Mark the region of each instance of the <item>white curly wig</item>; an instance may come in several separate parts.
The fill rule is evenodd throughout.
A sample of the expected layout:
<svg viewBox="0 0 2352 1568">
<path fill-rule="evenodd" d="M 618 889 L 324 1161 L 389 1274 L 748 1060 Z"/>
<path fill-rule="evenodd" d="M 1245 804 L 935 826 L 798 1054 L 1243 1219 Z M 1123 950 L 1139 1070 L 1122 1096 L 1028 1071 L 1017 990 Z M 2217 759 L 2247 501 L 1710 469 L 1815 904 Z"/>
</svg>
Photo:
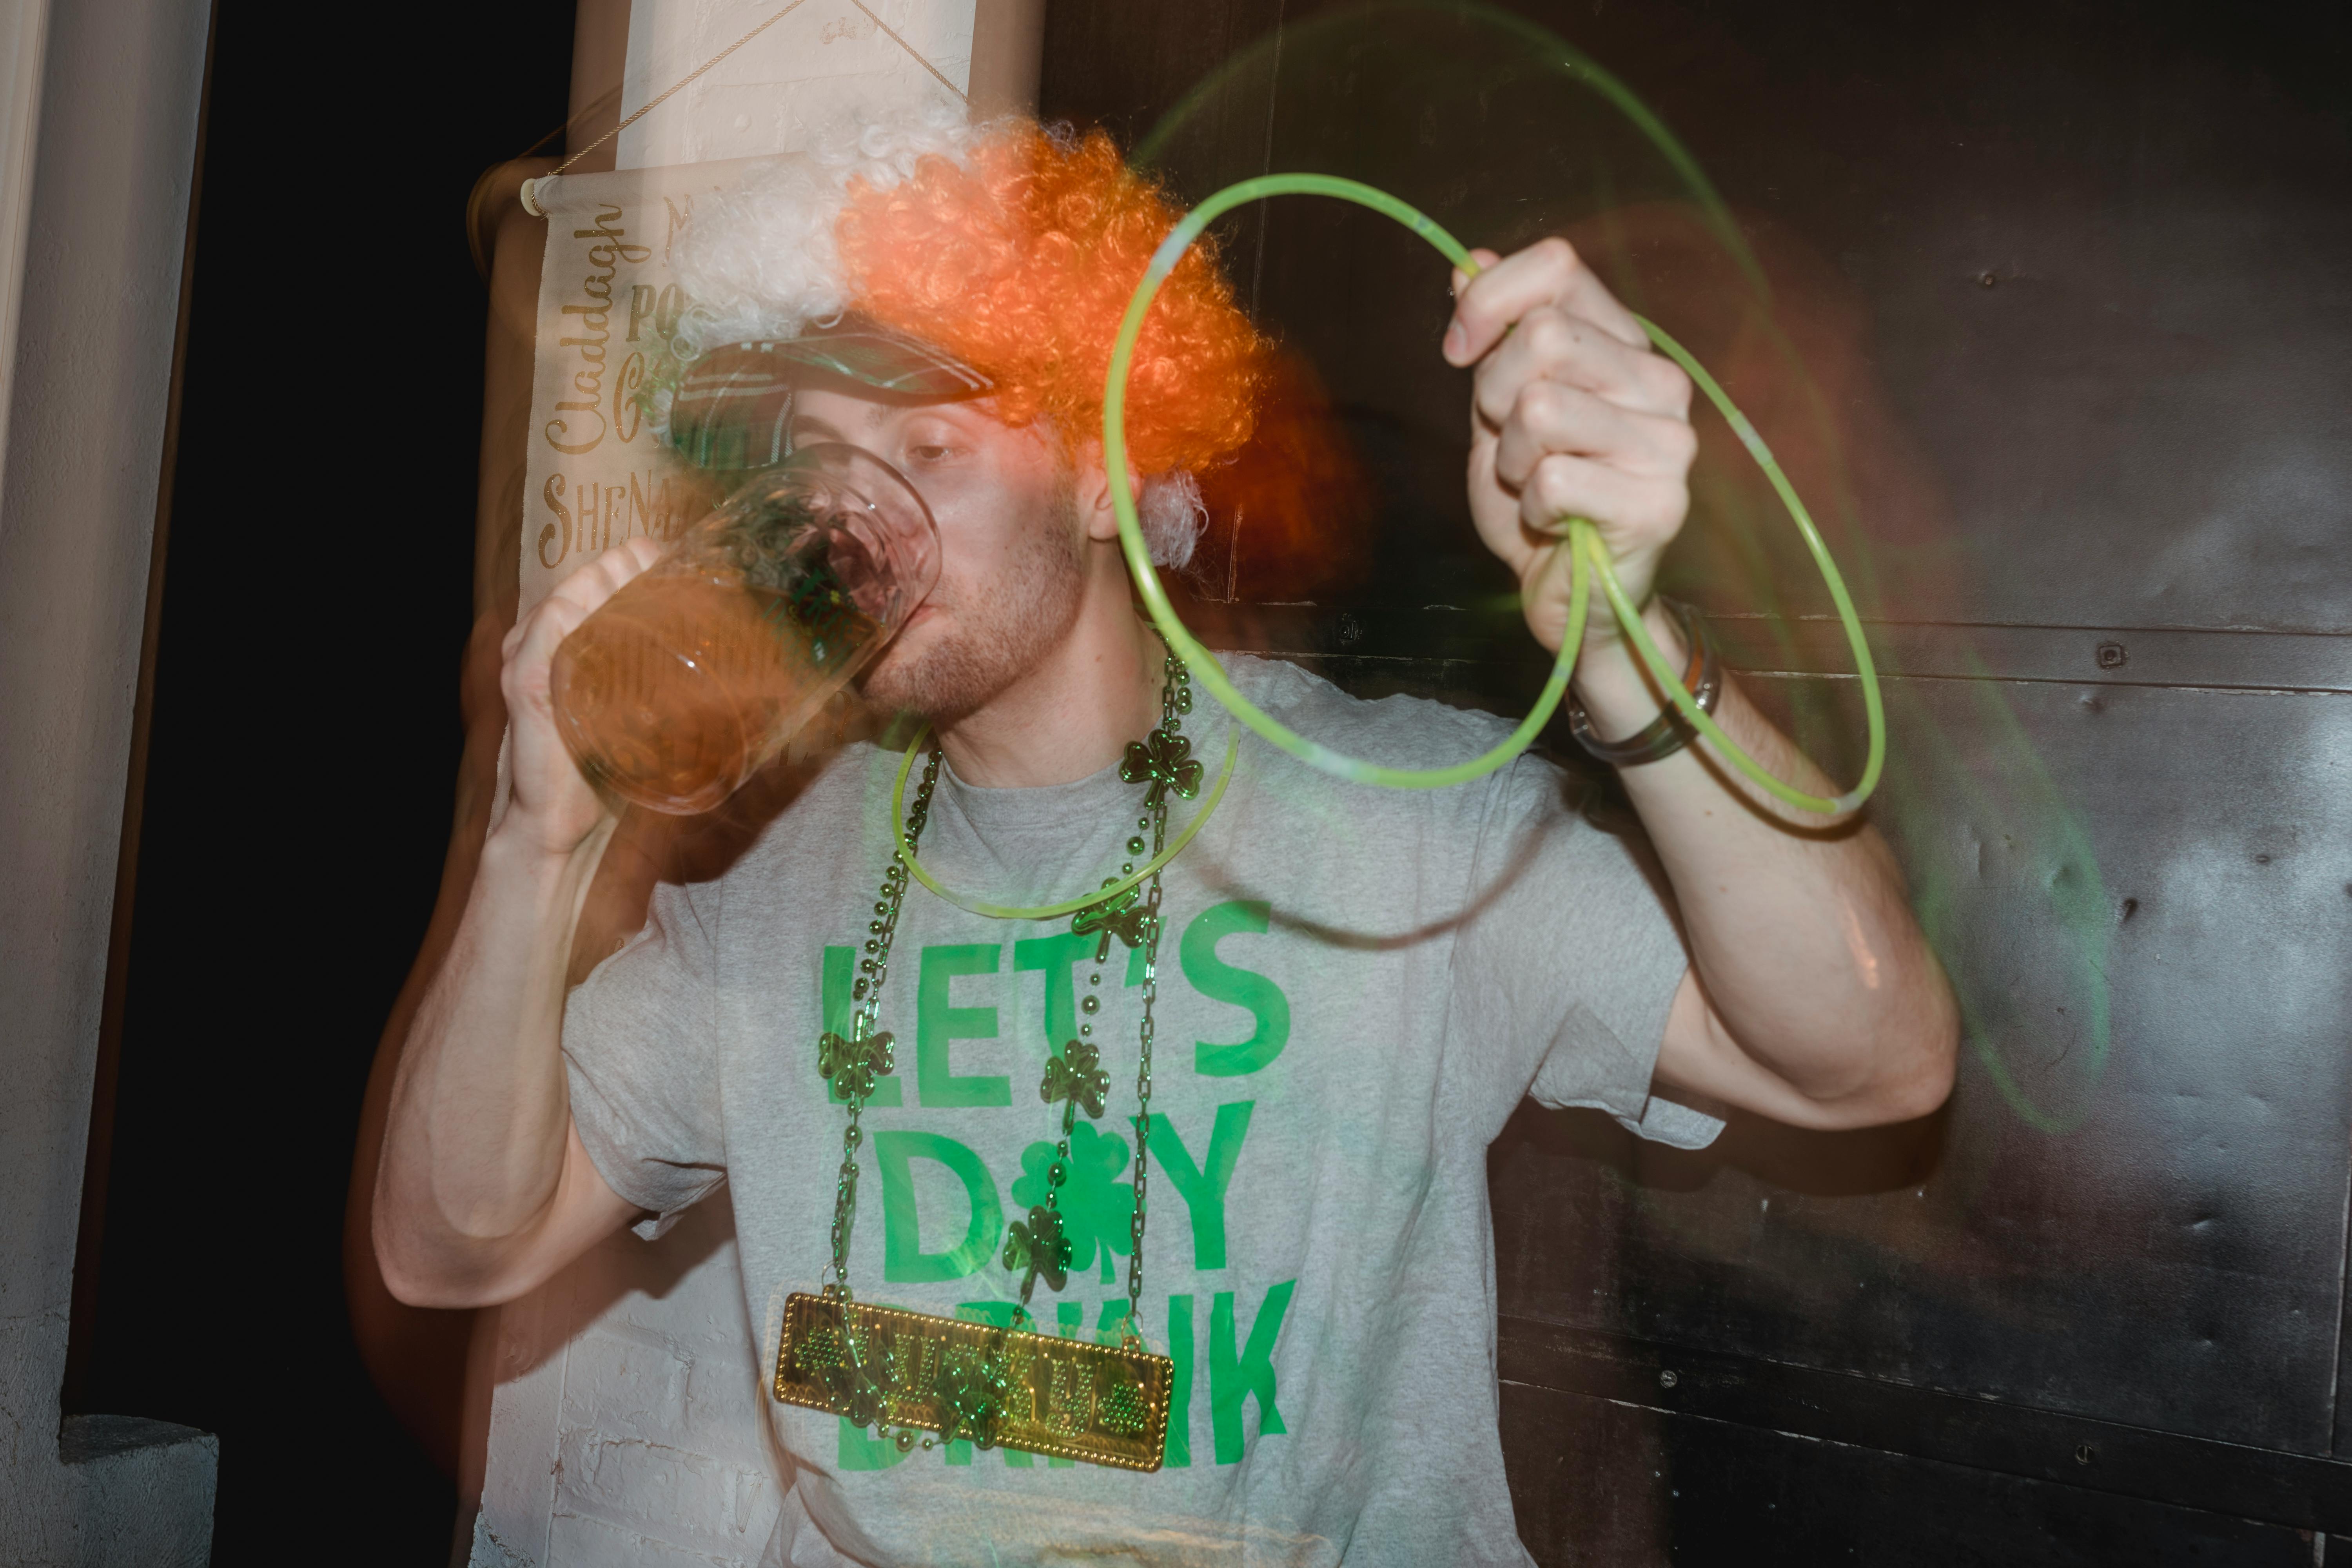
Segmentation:
<svg viewBox="0 0 2352 1568">
<path fill-rule="evenodd" d="M 673 350 L 687 360 L 722 344 L 795 337 L 812 324 L 831 321 L 849 306 L 835 232 L 854 181 L 886 191 L 911 176 L 920 160 L 935 155 L 963 163 L 967 150 L 986 137 L 994 122 L 969 123 L 960 110 L 929 99 L 919 104 L 887 110 L 866 108 L 819 132 L 806 153 L 751 166 L 734 190 L 698 198 L 690 222 L 671 251 L 678 282 L 692 304 L 681 314 Z M 1173 470 L 1135 479 L 1139 520 L 1155 564 L 1181 568 L 1190 563 L 1208 518 L 1197 480 L 1188 471 Z M 658 423 L 667 412 L 658 405 L 653 412 Z"/>
</svg>

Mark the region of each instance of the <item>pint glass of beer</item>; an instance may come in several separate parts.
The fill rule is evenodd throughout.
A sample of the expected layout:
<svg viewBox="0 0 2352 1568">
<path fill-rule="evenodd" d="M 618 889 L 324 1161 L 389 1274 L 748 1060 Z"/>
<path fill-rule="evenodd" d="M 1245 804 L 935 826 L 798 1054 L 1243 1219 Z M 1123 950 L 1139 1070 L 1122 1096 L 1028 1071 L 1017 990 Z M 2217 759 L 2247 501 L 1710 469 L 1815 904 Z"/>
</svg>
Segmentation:
<svg viewBox="0 0 2352 1568">
<path fill-rule="evenodd" d="M 551 669 L 551 697 L 559 731 L 583 773 L 600 786 L 653 810 L 684 816 L 713 809 L 782 750 L 786 742 L 903 626 L 938 579 L 940 551 L 934 522 L 921 498 L 894 468 L 861 447 L 827 442 L 811 446 L 750 481 L 579 626 L 558 648 Z"/>
</svg>

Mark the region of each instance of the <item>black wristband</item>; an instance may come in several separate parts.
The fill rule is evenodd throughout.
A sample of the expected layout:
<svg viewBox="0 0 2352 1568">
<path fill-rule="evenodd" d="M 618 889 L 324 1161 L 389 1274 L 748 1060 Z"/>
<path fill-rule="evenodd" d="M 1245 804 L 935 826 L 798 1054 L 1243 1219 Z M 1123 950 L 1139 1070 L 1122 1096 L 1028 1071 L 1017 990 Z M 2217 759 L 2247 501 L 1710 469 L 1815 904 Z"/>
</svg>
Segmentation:
<svg viewBox="0 0 2352 1568">
<path fill-rule="evenodd" d="M 1571 733 L 1588 753 L 1619 769 L 1655 763 L 1685 748 L 1696 735 L 1696 730 L 1671 702 L 1643 731 L 1616 742 L 1599 738 L 1583 706 L 1571 690 L 1565 700 Z M 1661 596 L 1659 601 L 1677 621 L 1695 655 L 1690 689 L 1699 710 L 1711 715 L 1719 698 L 1724 669 L 1706 622 L 1692 606 Z"/>
</svg>

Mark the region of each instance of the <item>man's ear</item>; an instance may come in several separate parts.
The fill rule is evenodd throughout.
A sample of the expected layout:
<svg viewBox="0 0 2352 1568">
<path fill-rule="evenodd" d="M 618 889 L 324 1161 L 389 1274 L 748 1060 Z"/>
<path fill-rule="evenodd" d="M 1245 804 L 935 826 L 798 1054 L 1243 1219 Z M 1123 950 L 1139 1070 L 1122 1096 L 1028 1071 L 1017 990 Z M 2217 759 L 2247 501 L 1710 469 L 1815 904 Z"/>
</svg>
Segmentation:
<svg viewBox="0 0 2352 1568">
<path fill-rule="evenodd" d="M 1117 541 L 1118 526 L 1108 474 L 1102 461 L 1098 447 L 1079 459 L 1076 484 L 1076 501 L 1088 540 L 1101 543 Z M 1130 494 L 1140 488 L 1139 482 L 1130 475 Z"/>
</svg>

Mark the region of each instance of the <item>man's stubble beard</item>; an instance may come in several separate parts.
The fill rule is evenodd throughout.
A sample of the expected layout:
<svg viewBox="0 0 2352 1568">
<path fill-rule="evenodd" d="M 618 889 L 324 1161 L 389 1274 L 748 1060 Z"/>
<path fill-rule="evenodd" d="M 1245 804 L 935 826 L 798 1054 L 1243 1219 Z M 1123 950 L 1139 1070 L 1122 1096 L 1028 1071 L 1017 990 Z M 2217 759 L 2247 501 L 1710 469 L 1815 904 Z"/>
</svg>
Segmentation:
<svg viewBox="0 0 2352 1568">
<path fill-rule="evenodd" d="M 1074 481 L 1055 485 L 1047 517 L 1027 533 L 994 573 L 979 584 L 964 585 L 959 598 L 940 606 L 950 613 L 955 633 L 909 658 L 894 644 L 858 680 L 866 701 L 881 710 L 915 712 L 936 726 L 949 726 L 986 706 L 1032 669 L 1069 634 L 1080 613 L 1084 594 L 1084 563 L 1077 539 L 1078 512 Z"/>
</svg>

